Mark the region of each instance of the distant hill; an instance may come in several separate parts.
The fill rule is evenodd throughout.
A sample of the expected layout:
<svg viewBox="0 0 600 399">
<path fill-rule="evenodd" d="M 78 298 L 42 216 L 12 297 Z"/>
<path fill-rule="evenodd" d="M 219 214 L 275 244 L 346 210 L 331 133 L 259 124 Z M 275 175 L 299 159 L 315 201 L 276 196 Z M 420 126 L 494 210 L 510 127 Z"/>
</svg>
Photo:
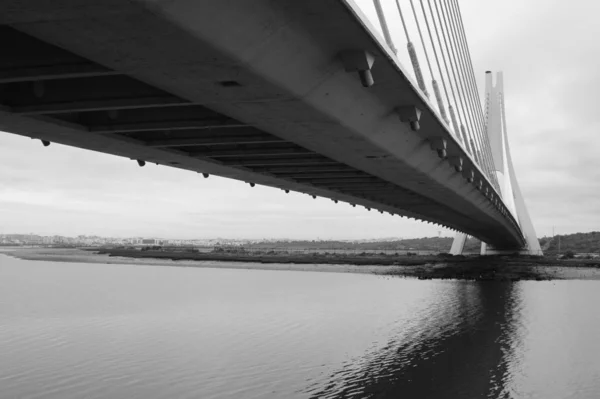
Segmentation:
<svg viewBox="0 0 600 399">
<path fill-rule="evenodd" d="M 453 238 L 447 237 L 425 237 L 421 238 L 362 242 L 337 241 L 333 240 L 302 240 L 268 241 L 250 244 L 246 245 L 251 248 L 262 248 L 277 249 L 275 248 L 300 249 L 305 248 L 326 250 L 331 249 L 366 250 L 389 250 L 408 251 L 412 250 L 421 251 L 426 251 L 449 252 Z M 479 252 L 480 241 L 475 239 L 469 239 L 465 247 L 465 252 Z"/>
<path fill-rule="evenodd" d="M 364 242 L 357 242 L 326 240 L 289 240 L 260 242 L 246 245 L 252 248 L 265 248 L 274 249 L 279 248 L 298 249 L 305 248 L 326 250 L 331 249 L 366 250 L 430 251 L 449 252 L 453 238 L 449 237 L 425 237 L 423 238 L 374 241 Z M 600 232 L 592 232 L 588 233 L 578 233 L 560 236 L 560 252 L 572 251 L 576 253 L 600 253 Z M 559 253 L 558 244 L 559 236 L 554 237 L 542 237 L 539 241 L 544 253 Z M 479 253 L 481 241 L 469 237 L 465 246 L 465 253 Z"/>
<path fill-rule="evenodd" d="M 576 253 L 600 253 L 600 232 L 595 231 L 588 233 L 578 233 L 566 235 L 562 235 L 553 237 L 543 237 L 539 240 L 542 248 L 546 253 L 555 253 L 559 252 L 563 253 L 567 251 L 572 251 Z M 559 249 L 559 239 L 560 241 L 560 252 Z"/>
</svg>

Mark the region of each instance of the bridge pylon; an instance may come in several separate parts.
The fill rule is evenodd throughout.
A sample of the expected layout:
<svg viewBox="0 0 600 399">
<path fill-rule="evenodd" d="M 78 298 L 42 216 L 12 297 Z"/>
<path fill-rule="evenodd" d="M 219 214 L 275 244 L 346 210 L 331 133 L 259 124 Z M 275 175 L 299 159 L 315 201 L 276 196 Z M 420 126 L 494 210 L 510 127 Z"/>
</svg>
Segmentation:
<svg viewBox="0 0 600 399">
<path fill-rule="evenodd" d="M 511 156 L 507 135 L 506 117 L 504 103 L 503 72 L 497 72 L 495 86 L 493 82 L 492 72 L 486 71 L 485 116 L 486 132 L 492 155 L 496 175 L 500 188 L 502 199 L 518 223 L 525 238 L 525 244 L 524 248 L 506 249 L 496 249 L 482 241 L 480 255 L 488 255 L 517 252 L 522 254 L 535 255 L 543 255 L 540 245 L 517 180 Z M 462 254 L 468 236 L 458 232 L 454 239 L 450 252 L 455 255 Z"/>
</svg>

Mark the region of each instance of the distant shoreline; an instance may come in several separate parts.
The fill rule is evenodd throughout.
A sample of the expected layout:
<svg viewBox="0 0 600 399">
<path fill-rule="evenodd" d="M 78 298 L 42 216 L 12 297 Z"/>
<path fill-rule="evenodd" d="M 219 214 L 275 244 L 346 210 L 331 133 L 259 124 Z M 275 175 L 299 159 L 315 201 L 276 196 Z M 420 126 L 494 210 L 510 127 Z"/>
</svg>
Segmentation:
<svg viewBox="0 0 600 399">
<path fill-rule="evenodd" d="M 193 267 L 200 268 L 235 269 L 278 270 L 354 273 L 370 273 L 385 274 L 384 271 L 390 270 L 390 266 L 374 265 L 362 265 L 364 266 L 337 264 L 296 264 L 292 263 L 286 264 L 247 262 L 196 260 L 175 260 L 163 258 L 139 258 L 112 256 L 105 254 L 99 254 L 94 251 L 75 249 L 31 248 L 13 248 L 7 249 L 0 248 L 0 255 L 4 254 L 19 259 L 37 261 L 104 264 L 119 264 L 147 266 Z"/>
<path fill-rule="evenodd" d="M 1 248 L 0 252 L 20 259 L 41 261 L 142 265 L 188 267 L 310 271 L 319 272 L 366 273 L 382 275 L 390 275 L 423 279 L 457 279 L 487 281 L 503 281 L 573 279 L 600 280 L 600 261 L 591 261 L 517 258 L 443 258 L 432 256 L 374 256 L 306 254 L 284 255 L 236 255 L 228 254 L 117 250 L 105 250 L 100 254 L 90 250 L 47 248 Z"/>
</svg>

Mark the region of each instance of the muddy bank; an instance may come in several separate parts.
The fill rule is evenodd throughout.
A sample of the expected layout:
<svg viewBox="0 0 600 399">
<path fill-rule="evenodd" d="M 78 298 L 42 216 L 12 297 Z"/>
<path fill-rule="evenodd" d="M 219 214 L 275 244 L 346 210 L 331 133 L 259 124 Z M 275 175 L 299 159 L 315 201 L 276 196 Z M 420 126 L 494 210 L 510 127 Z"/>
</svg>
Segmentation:
<svg viewBox="0 0 600 399">
<path fill-rule="evenodd" d="M 8 250 L 0 250 L 0 265 L 2 261 L 2 253 L 20 259 L 38 261 L 84 263 L 119 264 L 146 266 L 196 267 L 203 268 L 244 269 L 273 270 L 283 270 L 350 273 L 380 273 L 391 270 L 394 266 L 368 265 L 318 264 L 313 263 L 301 264 L 289 263 L 285 264 L 277 263 L 265 263 L 221 260 L 214 261 L 208 260 L 173 260 L 165 257 L 159 258 L 146 257 L 142 258 L 136 258 L 97 253 L 96 251 L 76 249 L 30 248 L 24 249 L 14 249 Z"/>
<path fill-rule="evenodd" d="M 332 272 L 370 273 L 385 275 L 410 277 L 422 279 L 459 279 L 489 281 L 548 280 L 555 279 L 600 279 L 600 264 L 598 260 L 561 260 L 544 258 L 512 257 L 449 257 L 429 256 L 361 255 L 289 254 L 254 255 L 246 254 L 201 253 L 122 250 L 94 250 L 34 248 L 5 250 L 0 251 L 22 259 L 64 262 L 124 264 L 191 267 L 315 271 Z"/>
<path fill-rule="evenodd" d="M 596 260 L 564 260 L 533 257 L 500 257 L 426 256 L 386 255 L 371 254 L 362 256 L 351 254 L 267 254 L 195 253 L 155 251 L 116 250 L 99 251 L 110 256 L 133 257 L 139 259 L 149 258 L 160 259 L 229 262 L 249 262 L 261 264 L 279 264 L 312 265 L 321 268 L 325 265 L 334 265 L 340 269 L 355 265 L 354 269 L 375 266 L 370 272 L 381 274 L 411 277 L 422 279 L 454 279 L 504 281 L 561 279 L 566 278 L 600 279 L 600 262 Z"/>
</svg>

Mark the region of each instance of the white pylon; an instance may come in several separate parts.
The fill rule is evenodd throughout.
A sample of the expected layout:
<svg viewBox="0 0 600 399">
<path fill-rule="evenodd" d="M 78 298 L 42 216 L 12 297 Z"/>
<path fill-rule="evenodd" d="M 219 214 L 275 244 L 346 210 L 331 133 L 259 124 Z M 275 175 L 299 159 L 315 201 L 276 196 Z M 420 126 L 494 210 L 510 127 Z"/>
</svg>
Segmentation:
<svg viewBox="0 0 600 399">
<path fill-rule="evenodd" d="M 491 71 L 486 71 L 486 131 L 492 154 L 493 162 L 503 201 L 519 225 L 525 238 L 525 246 L 517 251 L 509 251 L 532 255 L 543 255 L 540 245 L 528 212 L 516 178 L 507 137 L 507 131 L 504 98 L 503 77 L 502 72 L 498 72 L 494 86 Z M 450 254 L 462 254 L 466 240 L 466 235 L 458 232 L 453 242 Z M 499 251 L 483 242 L 480 250 L 482 255 L 499 253 L 508 251 Z"/>
</svg>

